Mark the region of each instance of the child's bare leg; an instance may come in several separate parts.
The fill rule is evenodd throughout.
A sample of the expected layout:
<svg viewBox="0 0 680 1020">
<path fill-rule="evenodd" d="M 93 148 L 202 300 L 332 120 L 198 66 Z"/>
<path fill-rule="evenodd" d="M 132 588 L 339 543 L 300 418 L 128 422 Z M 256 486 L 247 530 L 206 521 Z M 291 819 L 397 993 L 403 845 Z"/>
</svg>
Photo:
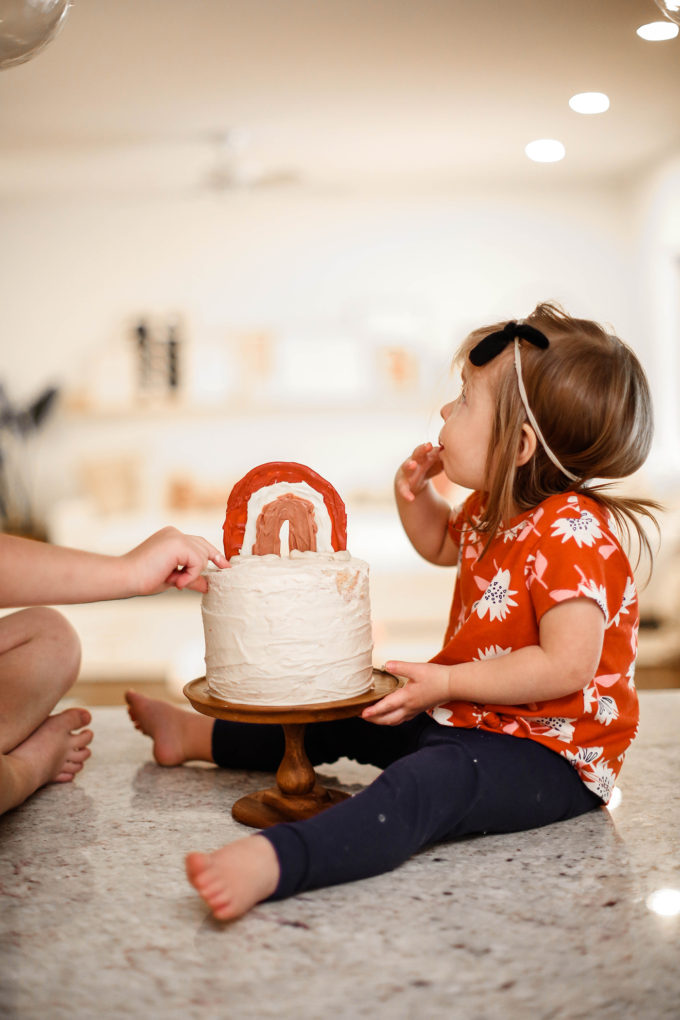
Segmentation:
<svg viewBox="0 0 680 1020">
<path fill-rule="evenodd" d="M 212 762 L 212 733 L 214 720 L 195 712 L 188 711 L 164 701 L 147 697 L 129 689 L 125 694 L 131 720 L 138 729 L 153 740 L 153 754 L 159 765 L 172 766 L 193 760 Z"/>
<path fill-rule="evenodd" d="M 219 920 L 233 920 L 243 915 L 255 905 L 273 894 L 279 882 L 280 869 L 276 853 L 271 843 L 261 835 L 252 835 L 227 845 L 210 854 L 190 853 L 186 859 L 187 877 Z"/>
<path fill-rule="evenodd" d="M 93 737 L 90 731 L 75 732 L 90 722 L 90 714 L 83 709 L 75 709 L 50 717 L 50 712 L 76 679 L 80 661 L 80 644 L 74 630 L 61 614 L 44 606 L 16 612 L 0 619 L 0 814 L 19 804 L 44 783 L 70 781 L 90 754 L 87 746 Z"/>
<path fill-rule="evenodd" d="M 80 644 L 76 633 L 63 616 L 53 609 L 37 607 L 19 611 L 0 619 L 0 753 L 11 751 L 30 736 L 46 719 L 58 701 L 76 680 L 80 663 Z"/>
<path fill-rule="evenodd" d="M 20 804 L 39 788 L 51 782 L 70 782 L 80 770 L 91 753 L 88 746 L 93 736 L 92 731 L 81 729 L 91 721 L 91 714 L 85 709 L 73 708 L 49 717 L 24 741 L 6 755 L 0 755 L 0 814 Z"/>
</svg>

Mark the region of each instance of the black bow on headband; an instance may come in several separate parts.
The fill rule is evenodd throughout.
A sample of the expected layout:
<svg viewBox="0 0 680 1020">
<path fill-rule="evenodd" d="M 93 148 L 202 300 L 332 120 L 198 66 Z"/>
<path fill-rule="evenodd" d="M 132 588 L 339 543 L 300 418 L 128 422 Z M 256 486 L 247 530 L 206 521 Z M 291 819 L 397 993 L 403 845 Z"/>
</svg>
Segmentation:
<svg viewBox="0 0 680 1020">
<path fill-rule="evenodd" d="M 478 367 L 485 365 L 503 351 L 508 344 L 513 342 L 516 337 L 527 341 L 541 349 L 546 349 L 549 345 L 549 340 L 541 331 L 527 324 L 512 321 L 507 323 L 503 329 L 492 333 L 483 338 L 469 353 L 469 359 L 472 364 Z"/>
</svg>

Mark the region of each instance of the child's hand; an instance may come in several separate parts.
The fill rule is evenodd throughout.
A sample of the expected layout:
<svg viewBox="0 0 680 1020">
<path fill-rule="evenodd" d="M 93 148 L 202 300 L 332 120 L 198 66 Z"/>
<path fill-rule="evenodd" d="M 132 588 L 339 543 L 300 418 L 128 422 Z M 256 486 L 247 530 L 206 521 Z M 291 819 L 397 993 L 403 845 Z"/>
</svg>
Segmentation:
<svg viewBox="0 0 680 1020">
<path fill-rule="evenodd" d="M 384 667 L 388 671 L 407 678 L 408 682 L 405 686 L 388 695 L 362 712 L 362 718 L 381 725 L 396 725 L 409 720 L 424 711 L 451 699 L 449 680 L 450 676 L 450 666 L 428 663 L 410 663 L 398 661 L 389 661 Z"/>
<path fill-rule="evenodd" d="M 207 579 L 201 575 L 210 560 L 220 568 L 229 567 L 225 556 L 205 539 L 198 536 L 189 536 L 172 527 L 167 527 L 154 534 L 122 557 L 131 572 L 131 578 L 134 593 L 144 595 L 157 593 L 173 586 L 179 589 L 189 588 L 201 592 L 207 591 Z"/>
<path fill-rule="evenodd" d="M 433 447 L 432 443 L 427 442 L 418 446 L 410 457 L 399 467 L 395 480 L 396 493 L 407 502 L 413 502 L 418 494 L 426 487 L 429 478 L 436 476 L 443 471 L 443 466 L 440 456 L 440 446 Z"/>
</svg>

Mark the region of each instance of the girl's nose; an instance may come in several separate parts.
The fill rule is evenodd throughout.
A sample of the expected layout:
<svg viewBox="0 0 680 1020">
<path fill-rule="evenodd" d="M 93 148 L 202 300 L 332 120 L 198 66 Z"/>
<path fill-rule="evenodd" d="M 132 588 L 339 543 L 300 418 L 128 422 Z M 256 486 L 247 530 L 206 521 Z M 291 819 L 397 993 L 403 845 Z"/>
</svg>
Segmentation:
<svg viewBox="0 0 680 1020">
<path fill-rule="evenodd" d="M 440 411 L 440 414 L 443 420 L 446 421 L 450 414 L 453 406 L 453 402 L 449 402 L 442 407 Z"/>
</svg>

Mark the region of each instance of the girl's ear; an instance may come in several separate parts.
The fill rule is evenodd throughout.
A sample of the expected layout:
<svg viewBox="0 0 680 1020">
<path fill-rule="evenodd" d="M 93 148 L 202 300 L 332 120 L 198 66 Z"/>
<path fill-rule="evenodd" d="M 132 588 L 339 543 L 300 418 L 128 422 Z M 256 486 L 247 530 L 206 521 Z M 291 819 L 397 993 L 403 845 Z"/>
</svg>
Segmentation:
<svg viewBox="0 0 680 1020">
<path fill-rule="evenodd" d="M 535 433 L 528 423 L 523 424 L 519 448 L 516 460 L 516 466 L 521 467 L 530 461 L 536 451 L 537 441 Z"/>
</svg>

